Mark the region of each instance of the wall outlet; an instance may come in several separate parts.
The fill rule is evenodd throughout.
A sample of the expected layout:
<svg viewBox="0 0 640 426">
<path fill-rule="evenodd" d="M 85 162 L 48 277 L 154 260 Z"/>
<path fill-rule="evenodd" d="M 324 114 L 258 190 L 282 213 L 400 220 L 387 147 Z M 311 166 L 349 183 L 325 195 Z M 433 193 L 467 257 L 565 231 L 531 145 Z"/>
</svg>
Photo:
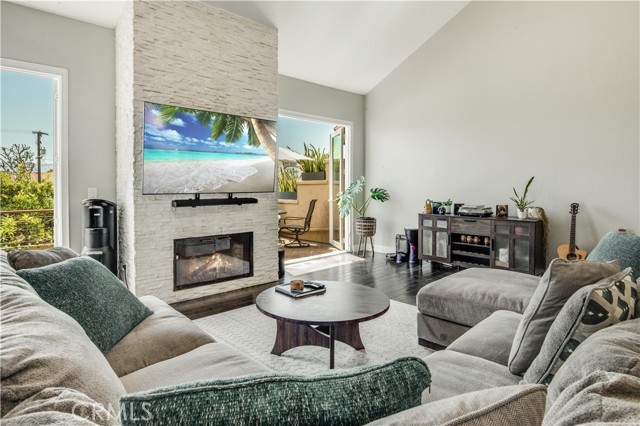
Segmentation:
<svg viewBox="0 0 640 426">
<path fill-rule="evenodd" d="M 91 199 L 97 198 L 97 188 L 90 188 L 92 187 L 88 188 L 88 198 Z"/>
</svg>

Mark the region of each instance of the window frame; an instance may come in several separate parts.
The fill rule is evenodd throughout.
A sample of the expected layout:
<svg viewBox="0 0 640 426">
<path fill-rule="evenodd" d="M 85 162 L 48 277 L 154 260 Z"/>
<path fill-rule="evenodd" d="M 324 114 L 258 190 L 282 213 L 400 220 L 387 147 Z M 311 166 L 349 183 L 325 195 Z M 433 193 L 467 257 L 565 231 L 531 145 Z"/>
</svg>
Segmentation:
<svg viewBox="0 0 640 426">
<path fill-rule="evenodd" d="M 69 247 L 69 200 L 68 155 L 68 69 L 4 58 L 0 58 L 0 69 L 4 70 L 27 73 L 52 78 L 54 82 L 54 204 L 54 245 Z"/>
</svg>

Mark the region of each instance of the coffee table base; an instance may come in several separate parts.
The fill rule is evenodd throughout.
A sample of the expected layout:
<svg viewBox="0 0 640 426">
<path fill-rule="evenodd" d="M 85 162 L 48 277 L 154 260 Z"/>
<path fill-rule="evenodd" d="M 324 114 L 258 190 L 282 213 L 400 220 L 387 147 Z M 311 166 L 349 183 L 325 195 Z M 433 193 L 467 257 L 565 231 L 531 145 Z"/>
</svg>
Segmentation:
<svg viewBox="0 0 640 426">
<path fill-rule="evenodd" d="M 280 355 L 290 349 L 300 346 L 311 345 L 324 347 L 330 349 L 330 369 L 334 369 L 335 340 L 341 341 L 357 350 L 365 349 L 360 336 L 359 327 L 359 323 L 342 323 L 338 325 L 324 326 L 314 326 L 281 320 L 277 320 L 277 333 L 274 346 L 271 353 L 275 355 Z"/>
</svg>

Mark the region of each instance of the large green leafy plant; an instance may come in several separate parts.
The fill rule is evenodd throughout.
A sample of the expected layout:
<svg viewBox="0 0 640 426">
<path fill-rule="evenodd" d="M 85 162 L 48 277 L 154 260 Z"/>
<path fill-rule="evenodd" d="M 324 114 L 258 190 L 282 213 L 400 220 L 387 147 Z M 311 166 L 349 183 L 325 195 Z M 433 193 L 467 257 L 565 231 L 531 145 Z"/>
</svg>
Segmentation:
<svg viewBox="0 0 640 426">
<path fill-rule="evenodd" d="M 387 190 L 382 188 L 371 188 L 369 195 L 362 204 L 359 204 L 357 199 L 359 194 L 363 191 L 365 183 L 365 179 L 362 175 L 357 181 L 351 183 L 344 192 L 339 193 L 336 198 L 340 213 L 344 217 L 349 215 L 352 209 L 356 211 L 360 216 L 365 217 L 367 209 L 372 200 L 383 202 L 389 201 L 390 196 Z"/>
</svg>

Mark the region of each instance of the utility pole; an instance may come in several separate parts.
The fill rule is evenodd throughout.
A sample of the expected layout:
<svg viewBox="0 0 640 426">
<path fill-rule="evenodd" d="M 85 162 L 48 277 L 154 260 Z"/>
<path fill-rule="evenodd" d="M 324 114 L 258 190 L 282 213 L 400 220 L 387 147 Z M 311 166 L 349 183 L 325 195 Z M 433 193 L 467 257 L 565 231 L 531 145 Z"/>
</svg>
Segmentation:
<svg viewBox="0 0 640 426">
<path fill-rule="evenodd" d="M 36 143 L 37 147 L 37 157 L 36 155 L 37 163 L 37 173 L 38 183 L 41 183 L 41 170 L 42 150 L 41 146 L 42 142 L 41 139 L 42 135 L 48 135 L 48 133 L 45 133 L 41 131 L 33 131 L 32 133 L 37 135 L 37 139 Z"/>
</svg>

